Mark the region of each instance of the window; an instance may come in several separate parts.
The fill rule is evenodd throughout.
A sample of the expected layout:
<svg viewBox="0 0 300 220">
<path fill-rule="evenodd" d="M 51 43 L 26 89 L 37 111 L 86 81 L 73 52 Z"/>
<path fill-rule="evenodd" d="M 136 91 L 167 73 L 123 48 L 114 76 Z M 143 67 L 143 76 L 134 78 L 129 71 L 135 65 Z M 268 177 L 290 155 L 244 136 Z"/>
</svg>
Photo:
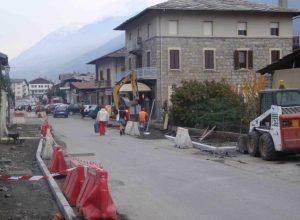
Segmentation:
<svg viewBox="0 0 300 220">
<path fill-rule="evenodd" d="M 104 80 L 103 71 L 104 70 L 100 70 L 100 80 Z"/>
<path fill-rule="evenodd" d="M 253 69 L 253 51 L 249 50 L 236 50 L 234 56 L 234 61 L 235 69 Z"/>
<path fill-rule="evenodd" d="M 282 51 L 278 50 L 271 50 L 270 55 L 270 62 L 273 63 L 279 60 L 280 58 L 280 52 Z"/>
<path fill-rule="evenodd" d="M 130 39 L 131 41 L 132 36 L 131 32 L 130 32 L 128 37 L 130 42 Z"/>
<path fill-rule="evenodd" d="M 131 58 L 129 58 L 128 63 L 128 67 L 130 71 L 131 69 Z"/>
<path fill-rule="evenodd" d="M 204 52 L 204 69 L 207 70 L 211 70 L 215 69 L 215 51 L 212 49 L 205 49 Z"/>
<path fill-rule="evenodd" d="M 270 25 L 270 32 L 271 36 L 279 36 L 279 23 L 277 22 L 271 22 Z"/>
<path fill-rule="evenodd" d="M 180 69 L 180 59 L 179 50 L 177 49 L 172 49 L 170 50 L 169 51 L 169 66 L 171 70 L 174 69 Z"/>
<path fill-rule="evenodd" d="M 168 21 L 168 34 L 171 35 L 178 35 L 178 21 Z"/>
<path fill-rule="evenodd" d="M 203 35 L 206 36 L 212 36 L 213 34 L 213 22 L 211 21 L 205 21 L 203 24 Z"/>
<path fill-rule="evenodd" d="M 111 72 L 109 68 L 107 70 L 107 80 L 110 81 L 111 81 Z"/>
<path fill-rule="evenodd" d="M 139 38 L 140 34 L 140 27 L 138 27 L 137 30 L 137 35 Z"/>
<path fill-rule="evenodd" d="M 245 22 L 239 22 L 238 25 L 238 36 L 247 36 L 247 23 Z"/>
<path fill-rule="evenodd" d="M 147 67 L 150 67 L 150 60 L 151 62 L 150 58 L 150 54 L 151 56 L 150 51 L 148 51 L 146 55 L 147 59 Z"/>
<path fill-rule="evenodd" d="M 151 24 L 148 24 L 147 27 L 147 37 L 150 38 L 151 36 Z"/>
</svg>

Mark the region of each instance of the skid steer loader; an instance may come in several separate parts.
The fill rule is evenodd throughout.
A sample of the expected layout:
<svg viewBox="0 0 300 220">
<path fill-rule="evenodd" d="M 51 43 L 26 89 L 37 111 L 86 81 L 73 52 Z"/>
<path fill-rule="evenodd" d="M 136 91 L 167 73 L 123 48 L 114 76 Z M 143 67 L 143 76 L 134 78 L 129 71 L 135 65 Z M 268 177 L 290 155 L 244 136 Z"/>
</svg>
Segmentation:
<svg viewBox="0 0 300 220">
<path fill-rule="evenodd" d="M 250 123 L 249 134 L 240 137 L 238 141 L 238 150 L 243 153 L 248 153 L 252 156 L 260 156 L 265 160 L 276 160 L 278 156 L 278 152 L 289 152 L 300 153 L 300 89 L 286 89 L 276 89 L 260 91 L 259 94 L 259 107 L 260 115 L 252 121 Z"/>
</svg>

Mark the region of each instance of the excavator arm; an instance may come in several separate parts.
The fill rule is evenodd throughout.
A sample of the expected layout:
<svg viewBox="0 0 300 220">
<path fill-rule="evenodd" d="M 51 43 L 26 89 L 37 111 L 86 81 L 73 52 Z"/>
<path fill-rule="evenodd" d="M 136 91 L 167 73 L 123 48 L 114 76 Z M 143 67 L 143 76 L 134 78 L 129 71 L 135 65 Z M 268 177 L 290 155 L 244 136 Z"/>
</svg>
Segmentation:
<svg viewBox="0 0 300 220">
<path fill-rule="evenodd" d="M 113 89 L 113 97 L 116 110 L 117 109 L 119 109 L 120 105 L 120 101 L 119 92 L 120 88 L 125 84 L 130 81 L 132 87 L 133 101 L 133 105 L 138 103 L 139 98 L 137 82 L 137 77 L 135 73 L 136 72 L 131 72 L 131 73 L 127 75 L 118 82 L 116 84 Z"/>
</svg>

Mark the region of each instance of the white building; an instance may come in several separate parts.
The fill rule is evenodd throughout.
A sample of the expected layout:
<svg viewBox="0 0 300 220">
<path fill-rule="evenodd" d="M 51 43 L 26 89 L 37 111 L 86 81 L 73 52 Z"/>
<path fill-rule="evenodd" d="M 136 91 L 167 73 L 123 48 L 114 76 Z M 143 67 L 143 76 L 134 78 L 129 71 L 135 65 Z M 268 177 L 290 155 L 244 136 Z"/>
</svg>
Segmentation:
<svg viewBox="0 0 300 220">
<path fill-rule="evenodd" d="M 11 79 L 11 88 L 15 96 L 16 101 L 17 100 L 19 99 L 26 98 L 29 94 L 29 87 L 28 83 L 26 79 Z"/>
<path fill-rule="evenodd" d="M 51 81 L 42 78 L 38 78 L 29 82 L 29 93 L 32 99 L 33 98 L 37 98 L 43 96 L 48 90 L 52 88 L 53 84 Z"/>
</svg>

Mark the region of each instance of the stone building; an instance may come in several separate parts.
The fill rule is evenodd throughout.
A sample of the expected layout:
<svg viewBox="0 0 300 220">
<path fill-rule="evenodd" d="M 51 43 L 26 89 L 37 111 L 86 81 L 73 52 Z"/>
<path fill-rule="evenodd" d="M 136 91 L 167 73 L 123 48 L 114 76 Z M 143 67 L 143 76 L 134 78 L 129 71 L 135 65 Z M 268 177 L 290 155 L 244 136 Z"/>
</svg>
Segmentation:
<svg viewBox="0 0 300 220">
<path fill-rule="evenodd" d="M 161 109 L 163 102 L 168 101 L 173 87 L 180 84 L 183 79 L 212 80 L 219 80 L 224 79 L 236 87 L 251 73 L 279 59 L 292 51 L 293 40 L 292 17 L 300 15 L 300 11 L 280 6 L 273 6 L 240 0 L 169 0 L 169 1 L 147 8 L 114 29 L 125 31 L 127 52 L 125 60 L 126 70 L 137 70 L 139 79 L 150 85 L 158 102 L 156 109 Z M 279 1 L 285 3 L 287 1 Z"/>
</svg>

